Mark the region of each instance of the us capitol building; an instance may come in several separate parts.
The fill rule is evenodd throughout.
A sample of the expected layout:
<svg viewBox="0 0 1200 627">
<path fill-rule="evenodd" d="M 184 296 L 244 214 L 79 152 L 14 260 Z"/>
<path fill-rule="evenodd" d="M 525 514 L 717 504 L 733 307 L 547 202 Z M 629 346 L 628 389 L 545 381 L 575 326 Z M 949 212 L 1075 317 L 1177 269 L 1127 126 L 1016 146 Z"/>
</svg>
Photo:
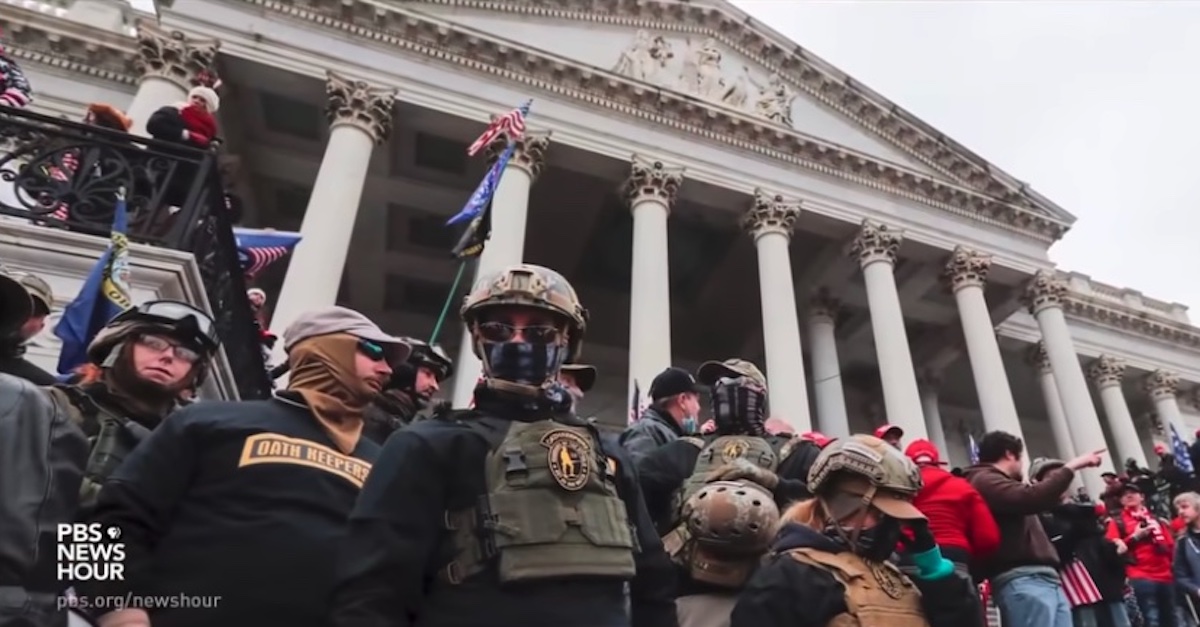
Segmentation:
<svg viewBox="0 0 1200 627">
<path fill-rule="evenodd" d="M 966 436 L 997 428 L 1022 435 L 1032 455 L 1069 456 L 1107 446 L 1114 459 L 1145 463 L 1172 424 L 1187 440 L 1200 422 L 1200 330 L 1191 325 L 1186 308 L 1055 267 L 1046 252 L 1076 221 L 1073 215 L 836 68 L 721 0 L 375 0 L 180 0 L 146 16 L 115 0 L 64 0 L 53 5 L 7 0 L 0 17 L 5 45 L 35 87 L 34 112 L 78 121 L 89 103 L 104 102 L 127 111 L 137 136 L 155 108 L 180 101 L 201 66 L 220 75 L 221 180 L 243 200 L 243 226 L 302 231 L 301 246 L 257 281 L 270 294 L 276 333 L 305 308 L 340 303 L 360 309 L 397 334 L 429 335 L 459 267 L 447 252 L 459 235 L 442 224 L 462 207 L 488 165 L 464 152 L 491 117 L 533 97 L 529 128 L 496 193 L 492 236 L 477 267 L 485 271 L 523 260 L 559 269 L 575 284 L 592 317 L 583 355 L 601 374 L 581 409 L 615 425 L 625 421 L 635 383 L 644 394 L 654 374 L 670 364 L 693 368 L 705 360 L 739 356 L 763 366 L 770 380 L 772 413 L 797 427 L 839 435 L 891 422 L 938 442 L 956 464 L 966 463 Z M 0 231 L 0 258 L 20 269 L 39 269 L 53 282 L 60 307 L 72 298 L 106 239 L 15 220 Z M 184 296 L 219 310 L 191 253 L 142 244 L 132 250 L 135 297 Z M 442 343 L 459 356 L 459 375 L 444 392 L 463 404 L 479 371 L 455 320 L 441 334 Z M 209 395 L 235 397 L 239 375 L 225 359 Z M 31 352 L 42 365 L 53 367 L 57 349 L 49 332 Z M 477 270 L 469 267 L 456 303 Z"/>
</svg>

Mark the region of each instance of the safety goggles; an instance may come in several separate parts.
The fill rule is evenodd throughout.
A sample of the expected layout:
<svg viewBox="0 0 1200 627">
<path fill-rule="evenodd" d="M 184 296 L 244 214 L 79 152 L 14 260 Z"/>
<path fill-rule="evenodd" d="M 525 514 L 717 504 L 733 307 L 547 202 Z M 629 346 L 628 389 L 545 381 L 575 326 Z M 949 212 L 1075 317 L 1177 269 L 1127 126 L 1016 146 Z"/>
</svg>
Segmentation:
<svg viewBox="0 0 1200 627">
<path fill-rule="evenodd" d="M 160 354 L 170 351 L 174 358 L 189 364 L 195 364 L 201 360 L 200 353 L 186 346 L 172 342 L 166 338 L 154 335 L 144 335 L 139 338 L 138 343 Z"/>
<path fill-rule="evenodd" d="M 186 303 L 175 301 L 150 301 L 141 304 L 118 315 L 114 322 L 126 320 L 140 320 L 153 323 L 160 323 L 165 326 L 193 332 L 196 341 L 206 350 L 215 351 L 220 344 L 220 337 L 214 321 L 206 312 Z"/>
</svg>

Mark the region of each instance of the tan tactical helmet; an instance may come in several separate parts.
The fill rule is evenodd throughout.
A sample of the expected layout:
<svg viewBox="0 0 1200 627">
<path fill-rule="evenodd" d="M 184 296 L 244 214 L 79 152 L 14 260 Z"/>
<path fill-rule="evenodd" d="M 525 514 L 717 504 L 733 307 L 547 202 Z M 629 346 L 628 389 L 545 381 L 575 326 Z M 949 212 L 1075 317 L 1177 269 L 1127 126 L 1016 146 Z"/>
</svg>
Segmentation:
<svg viewBox="0 0 1200 627">
<path fill-rule="evenodd" d="M 564 318 L 569 324 L 569 348 L 566 360 L 573 361 L 579 357 L 588 319 L 587 310 L 582 306 L 574 289 L 562 275 L 545 267 L 531 264 L 517 264 L 480 278 L 465 298 L 460 314 L 468 329 L 473 329 L 479 315 L 485 309 L 500 306 L 524 306 L 543 310 Z M 479 346 L 474 346 L 475 355 L 480 357 Z"/>
<path fill-rule="evenodd" d="M 860 434 L 849 438 L 835 440 L 824 448 L 812 465 L 808 477 L 808 490 L 818 496 L 826 495 L 835 489 L 859 494 L 867 502 L 889 515 L 899 518 L 915 518 L 923 516 L 911 505 L 911 500 L 923 486 L 919 468 L 899 450 L 876 437 Z"/>
<path fill-rule="evenodd" d="M 1053 469 L 1063 467 L 1066 463 L 1062 460 L 1053 458 L 1039 457 L 1032 461 L 1028 471 L 1028 475 L 1031 481 L 1039 481 L 1045 473 Z"/>
<path fill-rule="evenodd" d="M 692 537 L 699 544 L 715 553 L 730 555 L 753 555 L 766 550 L 772 541 L 780 513 L 773 496 L 761 486 L 747 481 L 715 481 L 705 485 L 689 498 L 682 510 L 682 517 Z"/>
</svg>

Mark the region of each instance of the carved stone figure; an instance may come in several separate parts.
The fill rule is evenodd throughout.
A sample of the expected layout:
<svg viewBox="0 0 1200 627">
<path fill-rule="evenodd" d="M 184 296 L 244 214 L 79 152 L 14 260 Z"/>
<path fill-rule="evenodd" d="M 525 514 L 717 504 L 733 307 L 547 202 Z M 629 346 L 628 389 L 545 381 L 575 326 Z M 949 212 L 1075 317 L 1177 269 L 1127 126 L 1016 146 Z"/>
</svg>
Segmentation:
<svg viewBox="0 0 1200 627">
<path fill-rule="evenodd" d="M 749 68 L 743 67 L 745 78 L 760 92 L 754 100 L 754 113 L 765 118 L 792 127 L 792 105 L 797 95 L 778 74 L 772 74 L 765 86 L 755 80 L 750 73 Z"/>
<path fill-rule="evenodd" d="M 696 74 L 695 82 L 697 95 L 702 98 L 713 100 L 719 100 L 725 93 L 725 83 L 721 69 L 722 54 L 714 39 L 708 38 L 695 54 Z"/>
<path fill-rule="evenodd" d="M 653 61 L 651 48 L 653 43 L 648 32 L 640 29 L 635 35 L 633 42 L 622 52 L 614 69 L 616 73 L 639 80 L 648 80 L 649 72 Z"/>
</svg>

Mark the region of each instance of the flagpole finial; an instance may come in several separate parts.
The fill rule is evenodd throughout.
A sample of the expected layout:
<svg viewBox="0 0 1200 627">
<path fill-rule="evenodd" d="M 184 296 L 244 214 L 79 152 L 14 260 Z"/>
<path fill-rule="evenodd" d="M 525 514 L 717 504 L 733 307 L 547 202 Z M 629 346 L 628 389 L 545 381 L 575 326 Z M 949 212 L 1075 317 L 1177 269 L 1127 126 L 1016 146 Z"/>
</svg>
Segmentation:
<svg viewBox="0 0 1200 627">
<path fill-rule="evenodd" d="M 126 200 L 126 189 L 124 186 L 120 186 L 116 193 L 116 200 L 121 201 Z"/>
</svg>

